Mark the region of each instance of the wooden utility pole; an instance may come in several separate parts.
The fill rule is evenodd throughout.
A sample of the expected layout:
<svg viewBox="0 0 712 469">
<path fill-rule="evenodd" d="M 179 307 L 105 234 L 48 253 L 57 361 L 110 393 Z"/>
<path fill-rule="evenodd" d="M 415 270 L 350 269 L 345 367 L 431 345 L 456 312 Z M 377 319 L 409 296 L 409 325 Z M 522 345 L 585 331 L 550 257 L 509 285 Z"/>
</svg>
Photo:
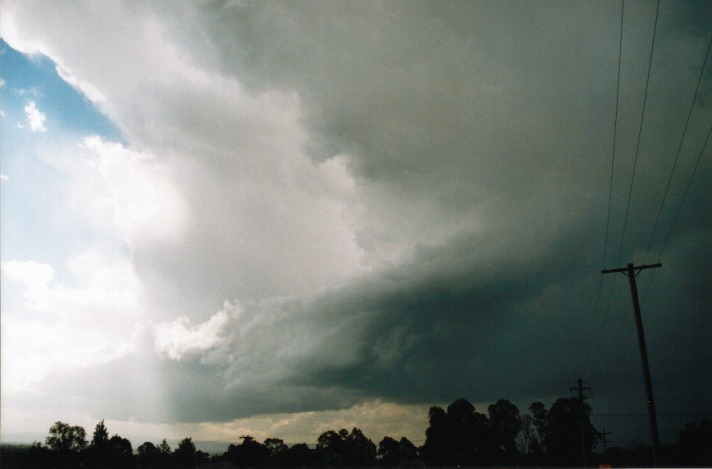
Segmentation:
<svg viewBox="0 0 712 469">
<path fill-rule="evenodd" d="M 637 333 L 647 397 L 647 407 L 649 416 L 652 445 L 653 466 L 657 468 L 657 456 L 659 449 L 659 440 L 657 422 L 651 379 L 642 321 L 638 296 L 638 292 L 635 278 L 638 272 L 645 269 L 662 267 L 660 263 L 648 265 L 635 266 L 631 263 L 627 263 L 627 267 L 614 269 L 602 270 L 602 274 L 615 273 L 623 273 L 628 277 L 634 309 Z"/>
<path fill-rule="evenodd" d="M 584 400 L 587 398 L 583 395 L 585 390 L 591 391 L 591 387 L 583 387 L 584 382 L 580 377 L 577 381 L 577 388 L 570 388 L 570 391 L 578 390 L 579 406 L 580 404 L 579 422 L 581 442 L 582 452 L 582 463 L 583 467 L 586 467 L 586 453 L 584 425 L 585 419 Z"/>
</svg>

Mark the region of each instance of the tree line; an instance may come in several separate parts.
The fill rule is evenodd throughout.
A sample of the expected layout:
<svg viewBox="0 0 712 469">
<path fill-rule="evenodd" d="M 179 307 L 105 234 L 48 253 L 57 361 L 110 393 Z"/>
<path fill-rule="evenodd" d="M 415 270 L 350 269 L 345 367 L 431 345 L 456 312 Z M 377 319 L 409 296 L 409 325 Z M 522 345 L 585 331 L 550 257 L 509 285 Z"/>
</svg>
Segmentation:
<svg viewBox="0 0 712 469">
<path fill-rule="evenodd" d="M 357 428 L 326 431 L 319 436 L 315 445 L 300 443 L 289 446 L 282 439 L 268 438 L 261 443 L 249 435 L 242 436 L 240 444 L 231 444 L 223 455 L 210 455 L 197 449 L 190 437 L 183 438 L 174 449 L 164 439 L 157 445 L 151 442 L 144 442 L 134 450 L 130 441 L 116 434 L 110 437 L 103 420 L 97 424 L 89 442 L 84 428 L 60 422 L 53 424 L 44 443 L 37 442 L 26 448 L 3 447 L 0 461 L 3 468 L 193 468 L 216 469 L 264 467 L 449 467 L 521 465 L 590 466 L 604 463 L 630 466 L 651 464 L 649 449 L 639 444 L 628 448 L 611 448 L 603 454 L 593 452 L 604 436 L 590 421 L 591 407 L 577 398 L 559 398 L 548 410 L 542 402 L 533 402 L 523 416 L 516 406 L 504 398 L 489 406 L 486 414 L 479 413 L 467 399 L 458 399 L 445 408 L 434 406 L 429 409 L 425 443 L 420 448 L 404 437 L 397 439 L 386 436 L 376 445 Z M 678 444 L 664 447 L 662 462 L 676 466 L 712 466 L 712 424 L 706 419 L 700 423 L 690 422 L 681 430 Z"/>
</svg>

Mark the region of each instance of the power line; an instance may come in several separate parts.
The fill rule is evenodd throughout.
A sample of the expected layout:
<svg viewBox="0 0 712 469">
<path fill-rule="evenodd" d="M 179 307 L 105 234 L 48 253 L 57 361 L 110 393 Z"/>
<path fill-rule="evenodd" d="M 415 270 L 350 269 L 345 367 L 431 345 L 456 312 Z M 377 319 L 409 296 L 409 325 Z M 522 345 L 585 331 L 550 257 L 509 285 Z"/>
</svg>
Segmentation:
<svg viewBox="0 0 712 469">
<path fill-rule="evenodd" d="M 682 207 L 686 198 L 702 157 L 709 141 L 712 130 L 712 126 L 710 126 L 706 138 L 696 162 L 695 166 L 686 186 L 683 196 L 677 209 L 671 225 L 666 236 L 658 256 L 658 262 L 662 256 L 663 252 L 667 245 L 674 227 L 676 223 Z"/>
<path fill-rule="evenodd" d="M 611 164 L 609 186 L 608 203 L 604 244 L 603 258 L 601 268 L 604 268 L 607 262 L 607 256 L 610 226 L 611 211 L 616 149 L 619 108 L 621 73 L 622 49 L 624 25 L 624 10 L 625 0 L 621 0 L 618 57 L 615 107 L 613 131 L 612 141 Z M 592 342 L 599 313 L 600 300 L 603 283 L 602 275 L 599 279 L 594 311 L 594 316 L 589 336 L 583 369 L 585 376 L 588 366 Z M 602 325 L 602 330 L 605 330 L 606 313 Z"/>
<path fill-rule="evenodd" d="M 617 79 L 614 122 L 613 131 L 611 166 L 609 185 L 608 205 L 607 214 L 605 237 L 603 260 L 603 266 L 606 265 L 611 212 L 614 174 L 617 138 L 617 134 L 619 110 L 621 72 L 622 50 L 624 23 L 624 10 L 625 0 L 621 0 L 621 6 L 620 17 L 619 40 L 618 60 Z"/>
<path fill-rule="evenodd" d="M 656 7 L 656 11 L 649 56 L 644 95 L 640 118 L 632 173 L 629 188 L 623 225 L 616 262 L 620 262 L 620 258 L 622 253 L 628 221 L 634 185 L 643 127 L 646 113 L 648 92 L 652 66 L 652 61 L 654 54 L 660 2 L 658 1 Z M 604 259 L 607 260 L 607 252 L 608 234 L 610 226 L 610 212 L 612 203 L 613 177 L 615 158 L 615 151 L 616 139 L 614 136 L 614 154 L 612 159 L 611 174 L 609 189 L 609 204 L 606 231 L 606 249 L 604 252 Z M 621 2 L 621 23 L 619 51 L 618 93 L 620 89 L 620 68 L 622 53 L 622 40 L 624 5 L 624 1 Z M 609 292 L 608 302 L 602 325 L 601 333 L 599 339 L 599 346 L 604 333 L 612 296 L 615 284 L 615 280 Z M 618 103 L 619 97 L 617 92 L 616 103 L 616 129 L 617 129 L 617 119 Z M 616 135 L 618 130 L 615 130 L 613 135 Z"/>
<path fill-rule="evenodd" d="M 652 244 L 660 219 L 677 165 L 681 151 L 689 126 L 693 109 L 699 92 L 700 86 L 706 65 L 712 43 L 712 35 L 710 37 L 698 78 L 694 94 L 691 102 L 683 132 L 677 150 L 671 171 L 666 186 L 660 207 L 658 211 L 656 219 L 648 241 L 643 262 L 644 264 Z"/>
<path fill-rule="evenodd" d="M 660 0 L 657 1 L 656 12 L 651 46 L 648 63 L 648 67 L 645 85 L 645 90 L 642 107 L 637 139 L 633 168 L 628 194 L 628 198 L 627 202 L 621 239 L 616 263 L 620 263 L 620 258 L 624 242 L 632 196 L 638 159 L 643 126 L 645 119 L 647 104 L 648 91 L 655 45 L 656 35 L 659 13 Z"/>
</svg>

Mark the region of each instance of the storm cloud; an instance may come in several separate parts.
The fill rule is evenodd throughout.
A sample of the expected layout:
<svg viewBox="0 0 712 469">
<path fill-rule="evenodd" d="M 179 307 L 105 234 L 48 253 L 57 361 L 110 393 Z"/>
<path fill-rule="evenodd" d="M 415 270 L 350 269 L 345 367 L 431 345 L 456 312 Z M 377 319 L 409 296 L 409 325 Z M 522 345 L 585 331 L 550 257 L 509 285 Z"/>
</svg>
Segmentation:
<svg viewBox="0 0 712 469">
<path fill-rule="evenodd" d="M 669 439 L 687 415 L 710 416 L 712 384 L 705 365 L 712 360 L 710 344 L 712 199 L 710 147 L 704 147 L 712 118 L 712 66 L 705 69 L 695 95 L 712 28 L 712 9 L 704 2 L 660 2 L 647 96 L 645 86 L 657 5 L 651 2 L 626 2 L 618 84 L 620 2 L 153 2 L 61 3 L 4 1 L 3 36 L 15 49 L 45 53 L 124 133 L 125 143 L 86 140 L 81 154 L 98 165 L 97 176 L 113 201 L 110 223 L 130 255 L 126 258 L 140 287 L 138 317 L 126 323 L 126 351 L 99 364 L 52 374 L 35 384 L 39 400 L 56 391 L 96 417 L 179 423 L 224 421 L 267 414 L 335 410 L 377 400 L 407 404 L 444 403 L 462 396 L 481 403 L 506 397 L 523 405 L 564 395 L 579 376 L 592 387 L 603 413 L 644 407 L 632 403 L 641 387 L 625 278 L 601 277 L 600 268 L 661 260 L 663 268 L 640 275 L 647 338 L 659 407 Z"/>
</svg>

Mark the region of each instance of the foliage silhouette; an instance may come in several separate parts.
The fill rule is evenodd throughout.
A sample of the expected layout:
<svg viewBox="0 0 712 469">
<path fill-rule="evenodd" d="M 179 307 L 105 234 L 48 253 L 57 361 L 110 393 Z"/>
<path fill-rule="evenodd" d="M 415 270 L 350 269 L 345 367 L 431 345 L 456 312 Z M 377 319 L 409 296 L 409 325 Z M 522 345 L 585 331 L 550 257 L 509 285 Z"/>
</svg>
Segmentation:
<svg viewBox="0 0 712 469">
<path fill-rule="evenodd" d="M 377 455 L 379 459 L 380 465 L 387 466 L 397 466 L 406 464 L 417 459 L 418 455 L 418 450 L 407 438 L 403 437 L 398 441 L 390 437 L 386 436 L 381 441 L 378 446 Z"/>
<path fill-rule="evenodd" d="M 446 412 L 439 407 L 431 407 L 429 414 L 430 425 L 426 432 L 426 441 L 421 453 L 427 462 L 434 465 L 456 465 L 464 466 L 492 462 L 495 446 L 489 421 L 485 415 L 477 412 L 472 404 L 465 399 L 461 398 L 449 405 Z"/>
<path fill-rule="evenodd" d="M 37 443 L 23 447 L 0 446 L 0 459 L 3 469 L 28 468 L 193 468 L 216 469 L 272 467 L 412 467 L 514 466 L 580 465 L 584 451 L 588 465 L 607 464 L 634 466 L 651 464 L 650 447 L 635 442 L 627 448 L 611 448 L 604 454 L 592 452 L 601 435 L 588 418 L 593 409 L 574 398 L 560 398 L 548 409 L 540 402 L 534 402 L 524 416 L 509 400 L 502 399 L 489 406 L 486 415 L 477 412 L 474 406 L 465 399 L 457 399 L 445 409 L 437 406 L 431 407 L 428 414 L 429 424 L 424 445 L 417 449 L 406 437 L 398 441 L 386 435 L 377 446 L 357 428 L 326 431 L 320 435 L 313 450 L 305 442 L 289 446 L 280 439 L 268 438 L 262 443 L 250 436 L 243 436 L 240 445 L 231 444 L 223 455 L 212 457 L 198 450 L 190 437 L 183 438 L 173 452 L 165 439 L 159 445 L 147 441 L 139 446 L 134 454 L 130 440 L 115 434 L 111 438 L 103 420 L 97 423 L 91 441 L 87 443 L 85 429 L 59 421 L 51 426 L 45 444 Z M 659 462 L 667 466 L 693 466 L 712 467 L 712 423 L 706 419 L 699 422 L 688 422 L 680 432 L 678 444 L 661 447 Z"/>
<path fill-rule="evenodd" d="M 316 465 L 315 453 L 310 449 L 306 443 L 298 443 L 287 449 L 287 461 L 286 466 L 291 467 L 307 467 Z"/>
<path fill-rule="evenodd" d="M 545 452 L 544 437 L 547 431 L 548 411 L 543 403 L 537 401 L 530 405 L 529 410 L 535 431 L 536 437 L 532 447 L 531 454 L 540 455 Z"/>
<path fill-rule="evenodd" d="M 267 463 L 271 466 L 284 466 L 287 462 L 287 456 L 288 446 L 281 439 L 271 438 L 267 438 L 264 443 L 267 450 Z"/>
<path fill-rule="evenodd" d="M 332 431 L 328 431 L 319 436 L 316 449 L 318 457 L 324 465 L 337 467 L 344 466 L 356 466 L 367 467 L 375 464 L 377 450 L 375 444 L 369 439 L 365 437 L 361 430 L 354 427 L 350 433 L 346 430 L 342 429 L 337 432 Z"/>
<path fill-rule="evenodd" d="M 251 436 L 242 436 L 242 443 L 238 445 L 231 444 L 225 454 L 225 459 L 241 467 L 245 466 L 250 467 L 260 467 L 266 465 L 270 453 L 268 447 L 258 442 Z"/>
<path fill-rule="evenodd" d="M 190 437 L 182 439 L 173 454 L 172 462 L 174 467 L 187 468 L 193 468 L 198 466 L 205 462 L 207 454 L 196 450 L 196 448 Z"/>
<path fill-rule="evenodd" d="M 137 448 L 137 460 L 138 466 L 142 468 L 159 467 L 159 451 L 157 447 L 151 442 L 145 442 Z"/>
<path fill-rule="evenodd" d="M 546 430 L 544 439 L 549 457 L 556 463 L 571 465 L 579 463 L 582 459 L 583 454 L 590 455 L 601 435 L 590 422 L 589 416 L 592 410 L 590 406 L 576 398 L 560 398 L 551 406 L 546 421 Z"/>
<path fill-rule="evenodd" d="M 86 434 L 84 428 L 77 426 L 71 426 L 63 422 L 59 421 L 50 426 L 49 435 L 46 439 L 46 444 L 51 450 L 59 452 L 77 452 L 83 450 L 86 446 Z"/>
<path fill-rule="evenodd" d="M 516 450 L 516 445 L 515 440 L 520 431 L 522 422 L 518 408 L 508 400 L 500 399 L 496 403 L 489 406 L 488 411 L 493 440 L 497 450 L 509 454 L 514 454 Z"/>
<path fill-rule="evenodd" d="M 49 435 L 46 439 L 46 445 L 52 452 L 50 458 L 56 467 L 73 467 L 81 463 L 81 453 L 86 447 L 86 434 L 84 428 L 80 426 L 72 426 L 60 421 L 58 421 L 50 427 Z"/>
</svg>

